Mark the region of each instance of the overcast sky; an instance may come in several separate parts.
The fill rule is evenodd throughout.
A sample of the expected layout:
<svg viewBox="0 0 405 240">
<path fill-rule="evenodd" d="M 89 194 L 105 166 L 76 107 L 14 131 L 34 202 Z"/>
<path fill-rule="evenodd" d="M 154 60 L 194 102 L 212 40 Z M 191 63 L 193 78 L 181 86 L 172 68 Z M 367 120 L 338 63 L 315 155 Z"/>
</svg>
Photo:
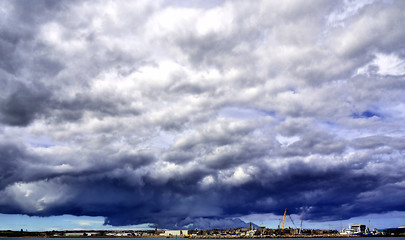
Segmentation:
<svg viewBox="0 0 405 240">
<path fill-rule="evenodd" d="M 405 224 L 405 1 L 275 1 L 222 1 L 218 0 L 132 1 L 0 1 L 0 219 L 20 219 L 22 225 L 28 218 L 23 216 L 57 216 L 78 221 L 82 218 L 113 227 L 154 223 L 160 228 L 204 228 L 242 225 L 241 220 L 277 221 L 286 207 L 291 214 L 310 222 L 336 221 L 362 217 L 380 218 L 394 227 Z"/>
</svg>

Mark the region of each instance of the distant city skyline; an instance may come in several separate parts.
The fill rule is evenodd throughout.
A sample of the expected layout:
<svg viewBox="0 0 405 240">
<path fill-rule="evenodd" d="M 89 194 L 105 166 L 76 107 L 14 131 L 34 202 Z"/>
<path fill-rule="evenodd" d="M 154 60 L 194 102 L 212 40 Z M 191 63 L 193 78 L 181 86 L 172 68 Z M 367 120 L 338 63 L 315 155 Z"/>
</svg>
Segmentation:
<svg viewBox="0 0 405 240">
<path fill-rule="evenodd" d="M 256 0 L 179 0 L 95 1 L 3 0 L 0 6 L 0 228 L 43 230 L 73 228 L 143 228 L 156 225 L 162 229 L 243 227 L 250 221 L 273 228 L 278 225 L 285 208 L 298 222 L 304 218 L 304 227 L 340 229 L 340 224 L 360 223 L 381 228 L 405 225 L 405 30 L 405 0 L 328 1 L 320 0 Z"/>
</svg>

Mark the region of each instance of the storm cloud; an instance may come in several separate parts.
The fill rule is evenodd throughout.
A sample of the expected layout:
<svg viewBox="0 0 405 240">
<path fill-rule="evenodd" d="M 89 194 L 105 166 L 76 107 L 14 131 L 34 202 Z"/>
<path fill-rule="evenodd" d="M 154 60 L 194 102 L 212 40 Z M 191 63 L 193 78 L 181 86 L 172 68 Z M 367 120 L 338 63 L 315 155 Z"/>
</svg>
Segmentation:
<svg viewBox="0 0 405 240">
<path fill-rule="evenodd" d="M 281 214 L 285 208 L 310 220 L 323 221 L 396 211 L 405 211 L 405 131 L 403 123 L 405 116 L 405 28 L 405 1 L 399 1 L 136 1 L 21 1 L 0 2 L 0 213 L 46 216 L 69 214 L 80 216 L 104 216 L 106 224 L 115 226 L 147 223 L 164 228 L 205 228 L 241 226 L 246 224 L 238 218 L 251 214 Z"/>
</svg>

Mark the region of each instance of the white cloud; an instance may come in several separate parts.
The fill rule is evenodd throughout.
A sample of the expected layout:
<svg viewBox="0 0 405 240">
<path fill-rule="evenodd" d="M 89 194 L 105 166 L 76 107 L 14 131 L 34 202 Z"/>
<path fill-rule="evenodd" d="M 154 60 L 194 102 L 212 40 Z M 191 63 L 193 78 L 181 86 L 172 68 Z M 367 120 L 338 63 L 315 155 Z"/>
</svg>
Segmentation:
<svg viewBox="0 0 405 240">
<path fill-rule="evenodd" d="M 357 70 L 357 74 L 360 75 L 364 75 L 369 76 L 373 74 L 378 74 L 384 76 L 400 76 L 405 75 L 405 61 L 394 54 L 387 54 L 377 53 L 374 59 L 373 60 Z"/>
</svg>

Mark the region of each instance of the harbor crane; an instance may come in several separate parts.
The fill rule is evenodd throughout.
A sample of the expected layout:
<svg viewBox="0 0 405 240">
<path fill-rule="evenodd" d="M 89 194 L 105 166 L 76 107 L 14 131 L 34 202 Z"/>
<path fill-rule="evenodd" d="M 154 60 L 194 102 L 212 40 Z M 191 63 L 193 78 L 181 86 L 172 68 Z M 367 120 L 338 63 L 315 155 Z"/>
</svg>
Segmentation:
<svg viewBox="0 0 405 240">
<path fill-rule="evenodd" d="M 283 232 L 284 229 L 286 216 L 287 212 L 287 207 L 284 212 L 282 223 L 282 226 L 281 231 Z"/>
<path fill-rule="evenodd" d="M 286 208 L 284 212 L 282 223 L 282 225 L 281 232 L 285 231 L 284 230 L 286 217 L 287 213 L 289 217 L 295 228 L 297 228 L 290 214 L 288 213 L 287 208 Z"/>
</svg>

